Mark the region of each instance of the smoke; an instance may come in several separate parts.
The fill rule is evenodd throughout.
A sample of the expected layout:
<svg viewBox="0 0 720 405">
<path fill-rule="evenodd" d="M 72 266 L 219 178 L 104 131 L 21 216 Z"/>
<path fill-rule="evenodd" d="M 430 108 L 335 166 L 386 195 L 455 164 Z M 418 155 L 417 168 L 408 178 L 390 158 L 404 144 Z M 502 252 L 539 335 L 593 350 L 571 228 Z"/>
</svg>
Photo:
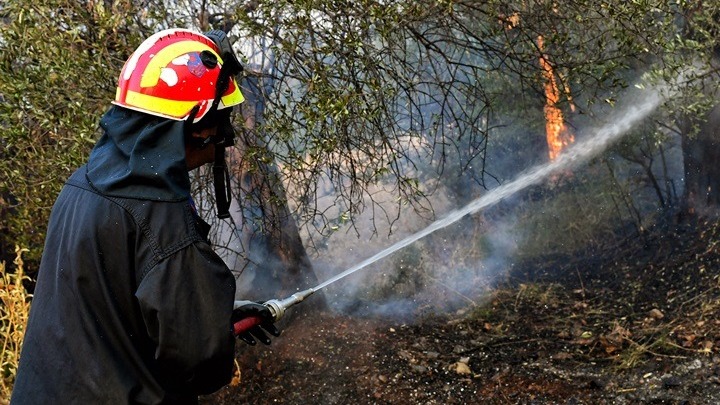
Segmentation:
<svg viewBox="0 0 720 405">
<path fill-rule="evenodd" d="M 606 149 L 611 144 L 627 133 L 656 109 L 663 99 L 658 90 L 644 90 L 626 98 L 624 110 L 618 109 L 597 127 L 578 130 L 578 142 L 551 162 L 537 165 L 519 174 L 515 179 L 492 189 L 465 205 L 457 207 L 447 190 L 440 188 L 431 201 L 438 217 L 432 221 L 415 214 L 403 212 L 399 223 L 395 223 L 389 237 L 384 231 L 362 233 L 359 238 L 353 233 L 337 232 L 328 239 L 324 249 L 318 251 L 313 260 L 318 279 L 330 281 L 323 290 L 333 308 L 349 313 L 410 319 L 416 316 L 431 313 L 470 309 L 483 303 L 494 285 L 512 269 L 525 231 L 516 226 L 510 202 L 517 193 L 544 182 L 560 171 L 578 167 Z M 370 212 L 356 218 L 355 226 L 373 223 Z M 388 211 L 397 208 L 388 194 Z M 376 202 L 382 190 L 374 194 Z"/>
<path fill-rule="evenodd" d="M 511 218 L 491 219 L 479 213 L 430 234 L 325 287 L 323 291 L 332 308 L 345 313 L 369 316 L 379 316 L 407 321 L 417 316 L 433 313 L 442 313 L 481 305 L 501 274 L 511 265 L 520 238 Z M 414 213 L 403 213 L 402 222 L 394 224 L 392 234 L 383 233 L 381 228 L 373 238 L 363 239 L 363 235 L 337 233 L 328 240 L 326 246 L 313 261 L 316 273 L 321 280 L 330 280 L 344 270 L 352 268 L 375 254 L 415 236 L 434 223 Z M 443 192 L 431 202 L 437 213 L 442 213 L 456 209 Z M 369 222 L 371 213 L 364 213 L 357 222 Z"/>
<path fill-rule="evenodd" d="M 346 313 L 410 320 L 414 317 L 423 314 L 448 311 L 480 305 L 499 272 L 506 268 L 516 249 L 517 241 L 511 225 L 498 220 L 489 220 L 484 214 L 479 213 L 444 229 L 429 234 L 342 279 L 332 283 L 322 290 L 334 310 Z M 375 204 L 381 209 L 367 210 L 354 219 L 354 228 L 339 230 L 326 239 L 322 247 L 313 252 L 313 267 L 320 281 L 327 281 L 388 248 L 411 238 L 447 213 L 459 209 L 464 199 L 454 191 L 435 178 L 426 187 L 435 189 L 429 200 L 436 215 L 429 218 L 425 212 L 418 213 L 397 204 L 396 195 L 379 184 L 369 191 Z M 317 202 L 321 210 L 335 203 L 335 195 L 329 194 Z M 391 225 L 373 217 L 381 210 L 387 218 L 400 218 Z M 464 183 L 466 189 L 472 185 Z"/>
</svg>

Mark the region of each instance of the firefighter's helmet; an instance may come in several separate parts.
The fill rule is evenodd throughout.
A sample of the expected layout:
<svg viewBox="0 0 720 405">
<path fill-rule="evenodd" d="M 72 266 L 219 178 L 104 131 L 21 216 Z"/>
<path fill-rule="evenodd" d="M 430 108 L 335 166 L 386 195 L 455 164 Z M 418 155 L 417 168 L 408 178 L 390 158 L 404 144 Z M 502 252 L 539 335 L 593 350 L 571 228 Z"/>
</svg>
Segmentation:
<svg viewBox="0 0 720 405">
<path fill-rule="evenodd" d="M 233 73 L 237 73 L 241 68 L 234 55 L 223 51 L 222 45 L 215 42 L 216 37 L 211 34 L 204 35 L 188 30 L 175 28 L 161 31 L 146 39 L 135 51 L 126 62 L 120 74 L 114 104 L 153 115 L 181 121 L 193 115 L 193 122 L 198 122 L 213 108 L 220 110 L 240 104 L 244 99 Z M 226 79 L 222 80 L 221 70 L 225 63 L 236 72 L 225 73 Z M 228 83 L 223 86 L 219 81 Z M 218 86 L 227 87 L 219 90 Z"/>
</svg>

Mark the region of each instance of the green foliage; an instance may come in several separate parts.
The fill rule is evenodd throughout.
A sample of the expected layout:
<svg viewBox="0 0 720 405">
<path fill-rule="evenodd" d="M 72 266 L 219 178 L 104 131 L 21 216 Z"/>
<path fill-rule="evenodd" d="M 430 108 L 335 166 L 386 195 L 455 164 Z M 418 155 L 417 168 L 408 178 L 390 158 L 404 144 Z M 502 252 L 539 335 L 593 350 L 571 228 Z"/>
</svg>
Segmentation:
<svg viewBox="0 0 720 405">
<path fill-rule="evenodd" d="M 308 0 L 303 1 L 257 2 L 249 14 L 244 8 L 234 15 L 240 36 L 262 36 L 275 64 L 261 132 L 283 166 L 283 182 L 296 185 L 299 215 L 311 222 L 319 214 L 314 205 L 301 202 L 316 200 L 318 189 L 329 184 L 345 207 L 340 211 L 356 214 L 376 203 L 368 185 L 381 181 L 393 187 L 399 199 L 412 203 L 425 197 L 414 184 L 433 175 L 444 175 L 448 182 L 466 175 L 479 185 L 486 185 L 485 159 L 489 150 L 488 135 L 503 138 L 502 145 L 535 152 L 544 96 L 539 58 L 543 55 L 555 69 L 562 96 L 560 107 L 569 112 L 572 101 L 580 114 L 590 114 L 598 102 L 614 103 L 614 94 L 628 86 L 628 79 L 654 69 L 662 77 L 673 77 L 689 63 L 706 64 L 716 42 L 709 34 L 717 22 L 706 17 L 713 11 L 678 3 L 655 1 L 630 2 L 595 0 L 558 4 L 552 2 L 490 1 L 481 4 L 456 1 L 368 1 L 355 2 Z M 699 35 L 707 42 L 685 40 L 683 27 L 697 23 L 706 27 Z M 528 122 L 528 130 L 505 134 L 503 125 L 510 120 L 520 126 Z M 510 142 L 509 137 L 522 141 L 524 134 L 531 145 Z M 500 168 L 500 177 L 506 178 L 513 168 Z M 689 95 L 699 92 L 695 86 L 686 89 Z M 468 185 L 463 181 L 455 188 L 468 190 Z M 541 50 L 538 41 L 541 36 L 545 45 Z"/>
<path fill-rule="evenodd" d="M 95 140 L 98 119 L 114 96 L 117 75 L 129 53 L 143 36 L 143 32 L 133 21 L 138 10 L 117 4 L 114 8 L 106 8 L 103 2 L 79 2 L 67 0 L 47 0 L 30 3 L 23 1 L 7 0 L 1 8 L 7 24 L 0 24 L 0 125 L 4 128 L 0 152 L 0 194 L 5 204 L 2 221 L 7 223 L 8 233 L 2 237 L 32 248 L 29 259 L 37 259 L 41 249 L 50 208 L 64 181 L 74 169 L 82 164 Z"/>
</svg>

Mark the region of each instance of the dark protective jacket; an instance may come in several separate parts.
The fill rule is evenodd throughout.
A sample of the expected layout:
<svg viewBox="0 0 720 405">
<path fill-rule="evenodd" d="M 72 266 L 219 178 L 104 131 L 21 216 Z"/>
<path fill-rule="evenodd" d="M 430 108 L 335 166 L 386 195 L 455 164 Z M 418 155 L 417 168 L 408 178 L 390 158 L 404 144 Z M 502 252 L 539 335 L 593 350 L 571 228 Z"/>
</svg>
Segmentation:
<svg viewBox="0 0 720 405">
<path fill-rule="evenodd" d="M 70 177 L 53 207 L 11 404 L 172 404 L 197 403 L 197 395 L 213 392 L 229 382 L 233 368 L 234 340 L 231 321 L 235 289 L 234 276 L 206 242 L 208 227 L 197 215 L 190 199 L 189 180 L 184 158 L 183 123 L 156 118 L 114 106 L 102 118 L 101 127 L 106 131 L 93 150 L 87 163 Z"/>
</svg>

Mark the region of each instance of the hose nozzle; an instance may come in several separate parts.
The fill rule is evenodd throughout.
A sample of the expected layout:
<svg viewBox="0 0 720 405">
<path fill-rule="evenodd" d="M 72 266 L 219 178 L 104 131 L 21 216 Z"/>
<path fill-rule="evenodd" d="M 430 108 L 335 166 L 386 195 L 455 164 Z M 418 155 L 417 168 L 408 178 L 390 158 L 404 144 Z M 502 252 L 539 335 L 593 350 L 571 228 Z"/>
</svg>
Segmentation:
<svg viewBox="0 0 720 405">
<path fill-rule="evenodd" d="M 263 304 L 268 307 L 273 315 L 275 322 L 279 320 L 284 316 L 285 312 L 288 308 L 297 304 L 301 302 L 306 298 L 314 293 L 316 291 L 312 288 L 292 294 L 291 296 L 284 299 L 271 299 Z"/>
<path fill-rule="evenodd" d="M 288 308 L 301 302 L 316 291 L 313 287 L 306 290 L 298 292 L 284 299 L 272 299 L 263 303 L 270 311 L 273 317 L 273 322 L 276 322 L 282 318 Z M 251 316 L 234 323 L 233 326 L 234 334 L 238 335 L 247 331 L 256 326 L 261 324 L 262 318 L 258 316 Z"/>
</svg>

